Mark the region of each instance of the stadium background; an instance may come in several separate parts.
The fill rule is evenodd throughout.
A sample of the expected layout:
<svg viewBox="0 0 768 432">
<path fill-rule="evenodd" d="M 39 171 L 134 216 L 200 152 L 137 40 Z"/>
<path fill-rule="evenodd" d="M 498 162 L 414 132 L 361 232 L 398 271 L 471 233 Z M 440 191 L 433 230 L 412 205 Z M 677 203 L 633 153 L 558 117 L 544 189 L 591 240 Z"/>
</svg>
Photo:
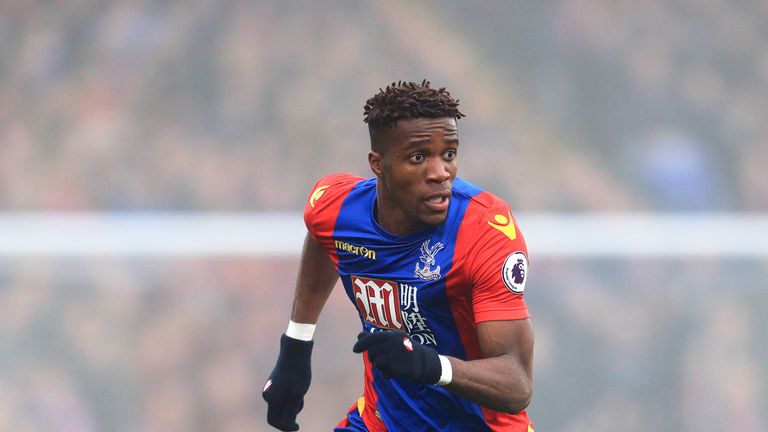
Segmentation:
<svg viewBox="0 0 768 432">
<path fill-rule="evenodd" d="M 70 0 L 62 2 L 0 0 L 0 208 L 2 216 L 137 215 L 279 214 L 296 219 L 313 182 L 324 173 L 343 170 L 366 175 L 367 132 L 362 122 L 362 102 L 390 80 L 427 78 L 462 100 L 460 175 L 506 198 L 518 214 L 649 214 L 759 216 L 768 211 L 768 3 L 757 1 L 695 0 L 486 2 L 352 2 Z M 287 322 L 298 256 L 283 253 L 174 255 L 37 253 L 4 249 L 0 262 L 0 431 L 267 431 L 260 389 L 276 357 L 277 341 Z M 768 317 L 768 259 L 765 254 L 540 256 L 533 247 L 527 296 L 537 330 L 534 401 L 529 410 L 539 431 L 765 431 L 768 427 Z M 352 306 L 336 291 L 320 322 L 314 359 L 314 382 L 299 422 L 306 431 L 328 430 L 360 394 L 362 370 L 351 348 L 357 327 Z M 21 229 L 13 223 L 3 225 L 0 241 Z"/>
</svg>

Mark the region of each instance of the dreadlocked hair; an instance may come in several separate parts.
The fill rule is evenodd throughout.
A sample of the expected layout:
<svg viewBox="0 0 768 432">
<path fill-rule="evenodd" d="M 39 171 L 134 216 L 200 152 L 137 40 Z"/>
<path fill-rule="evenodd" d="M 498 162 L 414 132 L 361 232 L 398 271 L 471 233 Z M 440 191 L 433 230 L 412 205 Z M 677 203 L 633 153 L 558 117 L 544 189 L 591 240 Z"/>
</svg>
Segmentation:
<svg viewBox="0 0 768 432">
<path fill-rule="evenodd" d="M 466 116 L 458 110 L 459 100 L 453 99 L 448 91 L 444 88 L 432 89 L 429 81 L 423 80 L 421 84 L 401 81 L 395 82 L 385 88 L 366 101 L 364 108 L 364 122 L 368 124 L 371 129 L 386 128 L 395 125 L 398 121 L 419 118 L 435 118 L 448 117 L 459 119 Z"/>
</svg>

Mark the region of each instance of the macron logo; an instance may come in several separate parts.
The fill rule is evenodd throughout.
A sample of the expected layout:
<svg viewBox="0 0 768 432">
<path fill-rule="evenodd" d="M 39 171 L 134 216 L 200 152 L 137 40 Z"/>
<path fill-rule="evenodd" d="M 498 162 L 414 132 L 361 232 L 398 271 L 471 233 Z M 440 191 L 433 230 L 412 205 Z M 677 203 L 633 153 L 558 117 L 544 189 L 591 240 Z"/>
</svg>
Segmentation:
<svg viewBox="0 0 768 432">
<path fill-rule="evenodd" d="M 495 215 L 494 218 L 496 223 L 489 221 L 488 220 L 488 224 L 492 227 L 498 230 L 508 237 L 511 241 L 516 239 L 516 231 L 515 226 L 512 222 L 511 212 L 507 216 L 500 214 Z"/>
<path fill-rule="evenodd" d="M 316 189 L 311 195 L 310 198 L 310 202 L 309 202 L 311 207 L 314 208 L 317 201 L 322 197 L 326 190 L 329 186 L 325 185 L 327 186 L 321 186 Z"/>
</svg>

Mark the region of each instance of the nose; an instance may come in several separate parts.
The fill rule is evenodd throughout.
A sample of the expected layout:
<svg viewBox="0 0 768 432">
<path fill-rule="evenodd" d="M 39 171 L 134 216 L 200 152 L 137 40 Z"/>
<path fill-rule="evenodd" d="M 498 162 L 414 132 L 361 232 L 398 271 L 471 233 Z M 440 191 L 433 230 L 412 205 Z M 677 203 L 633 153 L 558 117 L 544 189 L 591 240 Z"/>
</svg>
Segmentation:
<svg viewBox="0 0 768 432">
<path fill-rule="evenodd" d="M 441 158 L 430 158 L 427 163 L 427 181 L 433 182 L 442 183 L 450 179 L 450 164 Z"/>
</svg>

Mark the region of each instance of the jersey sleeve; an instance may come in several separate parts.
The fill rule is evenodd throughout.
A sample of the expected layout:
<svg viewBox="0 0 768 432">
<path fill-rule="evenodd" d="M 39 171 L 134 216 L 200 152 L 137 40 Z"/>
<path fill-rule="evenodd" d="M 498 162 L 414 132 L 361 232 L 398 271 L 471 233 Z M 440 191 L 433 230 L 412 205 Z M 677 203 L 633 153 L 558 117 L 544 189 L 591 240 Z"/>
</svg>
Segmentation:
<svg viewBox="0 0 768 432">
<path fill-rule="evenodd" d="M 469 275 L 472 286 L 472 304 L 476 323 L 487 321 L 526 319 L 530 315 L 523 297 L 528 270 L 528 251 L 523 237 L 509 207 L 502 200 L 491 196 L 485 198 L 487 202 L 476 214 L 474 221 L 475 240 L 468 256 Z"/>
<path fill-rule="evenodd" d="M 304 212 L 304 221 L 310 235 L 335 258 L 332 235 L 335 227 L 335 223 L 345 198 L 355 185 L 364 178 L 345 173 L 335 173 L 323 177 L 315 183 L 305 205 Z"/>
</svg>

